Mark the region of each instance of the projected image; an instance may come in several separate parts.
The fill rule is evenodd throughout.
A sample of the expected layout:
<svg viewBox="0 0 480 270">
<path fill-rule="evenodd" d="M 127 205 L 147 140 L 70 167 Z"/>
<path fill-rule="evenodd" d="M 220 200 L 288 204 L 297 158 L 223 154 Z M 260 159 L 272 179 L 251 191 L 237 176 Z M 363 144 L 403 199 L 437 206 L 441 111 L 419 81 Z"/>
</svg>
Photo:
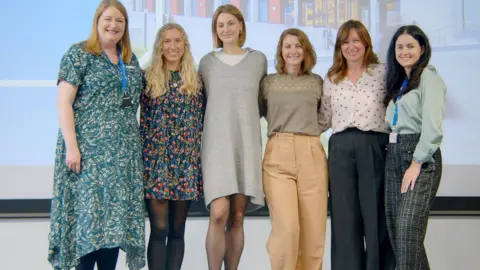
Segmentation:
<svg viewBox="0 0 480 270">
<path fill-rule="evenodd" d="M 332 63 L 335 39 L 339 26 L 348 19 L 362 20 L 372 37 L 375 52 L 384 60 L 390 38 L 399 26 L 406 24 L 417 24 L 428 34 L 433 49 L 431 64 L 435 66 L 447 85 L 447 106 L 443 146 L 444 176 L 439 192 L 440 196 L 480 196 L 480 182 L 476 181 L 480 172 L 480 157 L 475 148 L 480 132 L 478 123 L 480 93 L 475 80 L 478 76 L 477 64 L 480 60 L 480 1 L 476 0 L 239 0 L 121 0 L 127 9 L 133 50 L 144 68 L 148 63 L 157 31 L 164 23 L 173 22 L 181 24 L 188 34 L 194 59 L 197 64 L 203 56 L 213 50 L 211 31 L 211 18 L 217 6 L 228 3 L 238 6 L 246 19 L 247 38 L 245 46 L 261 51 L 268 57 L 269 73 L 275 73 L 274 57 L 278 39 L 282 31 L 291 27 L 300 28 L 309 36 L 319 58 L 314 72 L 324 77 Z M 99 0 L 66 1 L 62 0 L 39 1 L 35 0 L 2 2 L 0 21 L 1 32 L 7 37 L 0 46 L 4 53 L 1 59 L 10 64 L 0 66 L 0 117 L 3 131 L 0 137 L 0 198 L 49 198 L 51 194 L 56 137 L 58 130 L 56 104 L 56 78 L 61 57 L 71 45 L 86 39 L 90 33 L 93 16 Z M 330 132 L 327 131 L 321 139 L 326 149 Z M 263 141 L 266 142 L 266 123 L 262 120 Z M 18 13 L 26 20 L 18 23 Z"/>
<path fill-rule="evenodd" d="M 130 28 L 134 50 L 142 65 L 147 65 L 157 30 L 165 22 L 175 22 L 180 24 L 186 29 L 191 42 L 193 56 L 197 63 L 203 55 L 212 50 L 211 33 L 211 18 L 218 4 L 234 4 L 242 11 L 246 21 L 247 31 L 247 39 L 246 46 L 262 51 L 267 55 L 269 68 L 269 72 L 274 72 L 274 60 L 276 43 L 282 31 L 289 27 L 297 27 L 306 32 L 314 45 L 319 59 L 315 71 L 323 76 L 330 65 L 335 41 L 336 31 L 343 22 L 351 18 L 368 22 L 370 11 L 370 4 L 357 0 L 336 1 L 332 0 L 328 1 L 312 0 L 303 1 L 283 0 L 240 0 L 222 1 L 202 0 L 198 1 L 170 0 L 157 1 L 151 0 L 122 0 L 130 15 Z M 262 131 L 265 142 L 266 140 L 266 123 L 262 120 Z M 328 146 L 328 136 L 321 138 L 326 150 Z"/>
<path fill-rule="evenodd" d="M 185 27 L 191 42 L 194 59 L 198 62 L 202 56 L 212 49 L 211 34 L 211 18 L 217 6 L 225 3 L 236 5 L 242 12 L 245 18 L 247 27 L 247 39 L 246 46 L 260 50 L 266 54 L 269 62 L 269 72 L 274 72 L 274 59 L 276 42 L 282 31 L 289 27 L 297 27 L 306 32 L 314 45 L 318 56 L 318 62 L 314 71 L 324 76 L 331 65 L 336 34 L 341 24 L 350 18 L 361 20 L 370 31 L 377 54 L 384 60 L 390 38 L 398 27 L 404 24 L 418 24 L 426 30 L 429 35 L 435 51 L 433 64 L 440 62 L 440 66 L 448 66 L 454 55 L 458 54 L 467 61 L 471 57 L 478 57 L 478 48 L 472 52 L 472 45 L 479 45 L 480 33 L 474 29 L 473 14 L 469 14 L 465 7 L 472 7 L 473 1 L 463 1 L 464 17 L 460 22 L 454 21 L 455 17 L 449 16 L 452 21 L 446 22 L 443 16 L 426 20 L 418 8 L 418 3 L 406 0 L 367 1 L 357 0 L 306 0 L 302 1 L 286 0 L 223 0 L 219 1 L 209 0 L 123 0 L 131 18 L 130 28 L 135 52 L 143 65 L 147 64 L 158 27 L 167 22 L 176 22 Z M 450 95 L 447 105 L 447 119 L 461 117 L 462 109 L 455 97 Z M 450 13 L 446 4 L 444 10 L 438 9 L 439 13 Z M 322 140 L 326 149 L 328 140 L 328 133 Z M 463 28 L 463 35 L 456 32 L 458 27 Z M 443 1 L 453 5 L 457 1 Z M 439 73 L 445 73 L 444 72 L 439 66 Z M 265 122 L 262 130 L 266 132 Z M 462 9 L 460 2 L 457 9 Z M 412 11 L 409 7 L 416 9 Z"/>
<path fill-rule="evenodd" d="M 131 15 L 131 25 L 132 41 L 134 45 L 136 54 L 140 56 L 141 63 L 146 63 L 150 55 L 149 51 L 152 47 L 157 29 L 165 22 L 176 22 L 185 27 L 191 40 L 194 57 L 198 61 L 206 53 L 212 49 L 211 36 L 211 18 L 216 8 L 222 4 L 232 4 L 237 6 L 242 12 L 245 18 L 247 27 L 247 46 L 263 51 L 269 59 L 269 66 L 273 72 L 274 62 L 274 52 L 272 48 L 283 30 L 288 27 L 297 27 L 307 32 L 315 46 L 321 60 L 317 69 L 321 71 L 328 67 L 333 52 L 334 40 L 338 27 L 345 21 L 351 18 L 367 21 L 370 10 L 370 6 L 359 0 L 336 1 L 332 0 L 328 1 L 312 0 L 301 1 L 287 0 L 234 0 L 228 1 L 198 0 L 165 0 L 161 1 L 147 0 L 122 0 Z"/>
</svg>

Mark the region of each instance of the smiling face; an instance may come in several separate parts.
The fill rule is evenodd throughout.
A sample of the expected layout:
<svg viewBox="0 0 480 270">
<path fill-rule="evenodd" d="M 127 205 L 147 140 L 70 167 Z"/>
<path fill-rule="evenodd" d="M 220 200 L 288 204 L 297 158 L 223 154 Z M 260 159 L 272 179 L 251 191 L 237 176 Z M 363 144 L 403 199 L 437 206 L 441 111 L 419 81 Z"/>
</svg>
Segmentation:
<svg viewBox="0 0 480 270">
<path fill-rule="evenodd" d="M 243 23 L 238 20 L 234 15 L 227 13 L 220 13 L 217 19 L 216 26 L 216 30 L 218 37 L 224 45 L 234 45 L 238 46 L 239 37 L 241 32 L 243 28 Z"/>
<path fill-rule="evenodd" d="M 179 69 L 180 63 L 185 51 L 185 41 L 183 36 L 180 30 L 173 28 L 175 29 L 170 29 L 166 31 L 163 38 L 162 47 L 163 56 L 166 64 L 174 69 Z"/>
<path fill-rule="evenodd" d="M 103 45 L 108 45 L 117 44 L 122 38 L 125 32 L 126 23 L 126 19 L 120 11 L 114 7 L 111 6 L 104 10 L 104 11 L 100 17 L 99 17 L 97 30 L 99 35 L 100 43 Z"/>
<path fill-rule="evenodd" d="M 397 39 L 395 43 L 395 55 L 396 59 L 400 65 L 406 69 L 411 69 L 418 61 L 423 53 L 423 47 L 421 47 L 418 41 L 409 34 L 401 34 Z"/>
<path fill-rule="evenodd" d="M 283 39 L 282 46 L 282 57 L 284 60 L 286 65 L 295 66 L 296 66 L 298 71 L 301 65 L 303 60 L 304 60 L 304 49 L 297 36 L 292 35 L 288 35 Z"/>
<path fill-rule="evenodd" d="M 342 54 L 345 58 L 347 62 L 354 62 L 363 61 L 365 55 L 366 47 L 361 40 L 356 30 L 352 29 L 351 29 L 347 38 L 347 39 L 342 42 L 341 47 Z"/>
</svg>

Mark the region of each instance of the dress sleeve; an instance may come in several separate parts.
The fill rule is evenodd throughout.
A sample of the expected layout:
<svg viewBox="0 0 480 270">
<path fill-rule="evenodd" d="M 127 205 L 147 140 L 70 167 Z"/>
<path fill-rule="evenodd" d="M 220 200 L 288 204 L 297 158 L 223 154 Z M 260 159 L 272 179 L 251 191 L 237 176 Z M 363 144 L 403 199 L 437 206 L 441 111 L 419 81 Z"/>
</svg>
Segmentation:
<svg viewBox="0 0 480 270">
<path fill-rule="evenodd" d="M 260 85 L 260 87 L 258 96 L 259 110 L 260 114 L 260 118 L 265 117 L 266 117 L 267 113 L 267 109 L 268 109 L 267 105 L 266 94 L 267 87 L 266 85 L 268 77 L 266 76 L 261 80 Z"/>
<path fill-rule="evenodd" d="M 205 116 L 206 109 L 207 103 L 207 97 L 205 85 L 203 82 L 203 79 L 200 75 L 201 89 L 200 97 L 201 105 L 201 121 L 200 121 L 202 125 L 201 129 L 203 132 L 203 124 Z"/>
<path fill-rule="evenodd" d="M 146 89 L 144 88 L 140 97 L 140 123 L 139 127 L 142 140 L 144 142 L 146 141 L 150 132 L 151 127 L 152 123 L 152 106 L 153 100 L 147 96 Z"/>
<path fill-rule="evenodd" d="M 61 59 L 57 81 L 58 85 L 61 81 L 67 82 L 75 86 L 79 86 L 83 84 L 87 63 L 86 53 L 83 49 L 83 46 L 80 44 L 76 44 L 71 46 Z"/>
</svg>

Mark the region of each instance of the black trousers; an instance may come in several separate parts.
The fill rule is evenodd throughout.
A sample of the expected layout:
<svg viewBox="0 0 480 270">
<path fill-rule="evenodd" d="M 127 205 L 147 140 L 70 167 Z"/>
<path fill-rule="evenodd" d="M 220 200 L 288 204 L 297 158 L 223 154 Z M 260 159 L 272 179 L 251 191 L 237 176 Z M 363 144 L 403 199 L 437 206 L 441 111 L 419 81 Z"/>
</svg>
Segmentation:
<svg viewBox="0 0 480 270">
<path fill-rule="evenodd" d="M 442 160 L 441 151 L 437 150 L 433 155 L 433 162 L 428 162 L 423 164 L 413 190 L 409 190 L 403 194 L 401 192 L 401 186 L 404 174 L 412 162 L 413 154 L 421 134 L 410 134 L 406 135 L 398 135 L 397 143 L 388 145 L 386 164 L 386 184 L 385 188 L 386 208 L 388 230 L 396 259 L 396 270 L 426 270 L 430 269 L 424 245 L 424 241 L 428 223 L 429 213 L 434 201 L 440 183 L 442 172 Z"/>
<path fill-rule="evenodd" d="M 329 171 L 329 188 L 331 208 L 331 270 L 370 270 L 389 269 L 385 264 L 384 259 L 391 255 L 391 249 L 388 239 L 385 216 L 384 195 L 385 148 L 388 141 L 388 134 L 373 132 L 366 132 L 353 128 L 332 135 L 329 141 L 328 167 Z"/>
</svg>

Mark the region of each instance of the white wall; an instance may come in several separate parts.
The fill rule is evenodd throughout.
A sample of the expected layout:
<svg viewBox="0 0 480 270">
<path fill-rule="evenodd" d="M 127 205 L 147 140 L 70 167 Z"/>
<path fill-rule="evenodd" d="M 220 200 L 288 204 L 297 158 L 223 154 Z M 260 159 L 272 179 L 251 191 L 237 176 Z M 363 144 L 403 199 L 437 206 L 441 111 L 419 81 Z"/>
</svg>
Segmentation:
<svg viewBox="0 0 480 270">
<path fill-rule="evenodd" d="M 480 261 L 480 218 L 444 217 L 431 217 L 426 242 L 431 268 L 437 270 L 453 270 L 457 269 L 468 270 L 479 269 Z M 0 269 L 17 270 L 43 270 L 52 269 L 47 261 L 49 223 L 48 219 L 36 220 L 17 220 L 0 220 Z M 266 270 L 270 269 L 269 261 L 265 246 L 270 229 L 270 224 L 267 218 L 248 218 L 245 225 L 246 235 L 246 242 L 244 252 L 239 270 Z M 204 241 L 208 223 L 207 218 L 189 218 L 186 230 L 186 250 L 184 263 L 182 269 L 207 270 L 206 255 L 204 245 Z M 324 270 L 330 270 L 329 261 L 329 236 L 327 239 L 327 246 L 325 257 Z M 121 253 L 117 267 L 118 270 L 126 270 L 124 253 Z M 327 237 L 331 230 L 327 228 Z"/>
</svg>

